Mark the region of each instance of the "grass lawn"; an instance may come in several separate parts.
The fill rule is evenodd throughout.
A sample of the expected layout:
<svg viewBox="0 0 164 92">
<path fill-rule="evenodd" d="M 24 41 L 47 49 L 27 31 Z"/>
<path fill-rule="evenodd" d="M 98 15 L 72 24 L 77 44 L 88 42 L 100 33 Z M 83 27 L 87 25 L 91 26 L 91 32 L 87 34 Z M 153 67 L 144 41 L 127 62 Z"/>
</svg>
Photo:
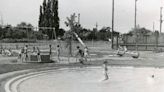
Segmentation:
<svg viewBox="0 0 164 92">
<path fill-rule="evenodd" d="M 164 59 L 161 53 L 145 52 L 144 51 L 140 52 L 140 56 L 138 59 L 134 59 L 130 56 L 117 57 L 113 57 L 109 56 L 107 56 L 115 53 L 115 51 L 113 50 L 111 50 L 110 46 L 111 44 L 107 41 L 97 41 L 91 42 L 92 41 L 87 41 L 85 42 L 89 49 L 90 54 L 95 54 L 95 56 L 90 57 L 92 58 L 91 62 L 86 62 L 86 64 L 85 66 L 98 66 L 96 65 L 100 66 L 104 60 L 105 59 L 107 59 L 109 63 L 108 63 L 109 65 L 128 66 L 146 66 L 163 67 L 164 65 L 163 59 Z M 34 69 L 48 67 L 69 67 L 80 66 L 84 66 L 84 65 L 79 64 L 75 63 L 67 64 L 46 63 L 29 63 L 15 62 L 17 58 L 18 57 L 6 57 L 0 56 L 0 74 L 15 71 L 29 69 Z M 40 43 L 42 42 L 34 43 L 1 43 L 2 47 L 16 49 L 16 46 L 18 46 L 18 48 L 22 47 L 26 44 L 28 44 L 30 49 L 32 49 L 33 46 L 39 46 L 41 50 L 45 50 L 49 51 L 49 44 L 51 44 L 53 49 L 54 55 L 55 56 L 56 56 L 56 52 L 55 54 L 56 49 L 56 45 L 60 44 L 61 46 L 61 55 L 64 56 L 68 56 L 68 48 L 64 47 L 66 46 L 66 43 L 62 41 L 49 41 L 51 42 L 46 42 Z M 81 46 L 82 49 L 83 47 L 77 42 L 73 42 L 73 46 L 72 47 L 73 51 L 73 55 L 76 50 L 76 46 Z M 102 57 L 106 56 L 106 58 L 104 58 Z"/>
</svg>

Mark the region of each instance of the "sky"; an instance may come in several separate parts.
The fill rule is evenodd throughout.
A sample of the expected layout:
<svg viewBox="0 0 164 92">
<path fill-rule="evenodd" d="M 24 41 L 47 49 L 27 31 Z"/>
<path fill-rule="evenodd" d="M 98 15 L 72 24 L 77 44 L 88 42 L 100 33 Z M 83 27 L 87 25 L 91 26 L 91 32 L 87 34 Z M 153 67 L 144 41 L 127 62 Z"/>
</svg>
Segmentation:
<svg viewBox="0 0 164 92">
<path fill-rule="evenodd" d="M 66 21 L 66 17 L 69 17 L 71 14 L 76 13 L 76 14 L 80 13 L 81 17 L 80 22 L 83 28 L 92 29 L 94 28 L 97 22 L 98 26 L 98 29 L 102 29 L 100 28 L 105 27 L 111 26 L 112 22 L 112 0 L 59 0 L 59 7 L 60 27 L 66 29 L 67 29 L 64 23 Z M 43 0 L 0 0 L 0 20 L 3 19 L 3 23 L 6 24 L 10 24 L 14 26 L 15 26 L 21 22 L 25 22 L 30 23 L 34 26 L 37 26 L 38 24 L 39 10 L 39 6 L 42 5 Z M 159 30 L 160 9 L 161 6 L 164 6 L 164 0 L 138 0 L 137 3 L 137 24 L 141 27 L 145 27 L 148 29 L 153 30 L 153 21 L 155 30 Z M 124 33 L 130 31 L 134 26 L 134 9 L 135 11 L 134 4 L 135 0 L 115 0 L 115 14 L 114 29 L 119 32 Z M 164 8 L 163 10 L 163 16 L 164 14 Z M 164 32 L 164 26 L 162 31 Z"/>
</svg>

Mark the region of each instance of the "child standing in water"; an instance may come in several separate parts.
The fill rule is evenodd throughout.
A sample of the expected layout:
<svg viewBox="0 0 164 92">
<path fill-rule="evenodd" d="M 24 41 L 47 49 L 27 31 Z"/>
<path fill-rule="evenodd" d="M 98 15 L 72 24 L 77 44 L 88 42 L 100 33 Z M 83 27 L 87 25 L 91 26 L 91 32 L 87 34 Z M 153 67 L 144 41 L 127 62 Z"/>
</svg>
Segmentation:
<svg viewBox="0 0 164 92">
<path fill-rule="evenodd" d="M 89 52 L 87 46 L 84 48 L 84 58 L 86 62 L 89 54 Z"/>
<path fill-rule="evenodd" d="M 28 54 L 28 45 L 25 45 L 24 50 L 25 57 L 25 61 L 26 63 L 29 59 Z"/>
<path fill-rule="evenodd" d="M 60 47 L 61 46 L 57 45 L 57 50 L 56 48 L 57 52 L 57 59 L 59 63 L 60 61 Z"/>
<path fill-rule="evenodd" d="M 104 78 L 105 76 L 104 80 L 108 80 L 109 79 L 108 74 L 107 61 L 104 61 L 103 66 Z"/>
<path fill-rule="evenodd" d="M 19 54 L 21 62 L 24 62 L 25 60 L 25 52 L 24 47 L 22 47 L 20 52 L 20 56 Z"/>
<path fill-rule="evenodd" d="M 39 47 L 36 47 L 37 51 L 37 54 L 38 62 L 41 62 L 41 58 L 40 51 Z"/>
</svg>

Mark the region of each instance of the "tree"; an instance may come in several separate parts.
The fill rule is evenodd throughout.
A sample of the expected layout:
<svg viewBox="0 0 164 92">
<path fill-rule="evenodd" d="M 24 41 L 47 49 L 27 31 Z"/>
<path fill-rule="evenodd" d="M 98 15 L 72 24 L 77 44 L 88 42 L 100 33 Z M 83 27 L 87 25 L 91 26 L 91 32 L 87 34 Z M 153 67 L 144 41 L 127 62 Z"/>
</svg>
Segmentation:
<svg viewBox="0 0 164 92">
<path fill-rule="evenodd" d="M 126 35 L 125 33 L 123 40 L 124 38 L 125 43 L 128 43 L 128 41 L 130 42 L 134 41 L 132 42 L 143 43 L 147 42 L 147 36 L 152 34 L 153 33 L 149 30 L 143 27 L 142 28 L 138 27 L 135 29 L 131 29 Z M 130 37 L 131 37 L 131 39 L 127 39 Z M 126 39 L 126 40 L 125 41 L 125 39 Z"/>
<path fill-rule="evenodd" d="M 65 30 L 61 28 L 60 27 L 58 34 L 58 36 L 62 37 L 63 35 L 64 37 Z"/>
<path fill-rule="evenodd" d="M 43 8 L 44 7 L 40 6 L 40 10 L 39 21 L 38 23 L 40 27 L 43 27 L 44 23 L 42 21 L 44 20 L 43 13 Z M 40 30 L 41 30 L 41 29 L 40 28 Z"/>
<path fill-rule="evenodd" d="M 39 21 L 38 20 L 39 27 L 46 27 L 55 28 L 53 29 L 42 29 L 44 30 L 40 29 L 40 30 L 43 33 L 48 35 L 50 39 L 57 38 L 55 37 L 59 35 L 59 23 L 58 8 L 58 0 L 44 0 L 43 3 L 43 4 L 44 5 L 40 6 L 40 10 Z"/>
<path fill-rule="evenodd" d="M 73 56 L 72 55 L 72 40 L 74 37 L 74 32 L 76 32 L 78 28 L 76 27 L 79 27 L 75 25 L 77 25 L 77 22 L 75 20 L 76 16 L 75 13 L 71 15 L 69 16 L 71 17 L 67 17 L 67 21 L 65 22 L 66 26 L 70 28 L 71 29 L 67 32 L 65 34 L 66 43 L 67 43 L 66 47 L 69 47 L 69 55 Z"/>
<path fill-rule="evenodd" d="M 58 0 L 52 0 L 52 24 L 55 24 L 51 26 L 54 27 L 55 27 L 56 34 L 58 37 L 59 33 L 59 22 L 58 9 Z M 60 31 L 60 33 L 61 33 L 61 32 Z"/>
</svg>

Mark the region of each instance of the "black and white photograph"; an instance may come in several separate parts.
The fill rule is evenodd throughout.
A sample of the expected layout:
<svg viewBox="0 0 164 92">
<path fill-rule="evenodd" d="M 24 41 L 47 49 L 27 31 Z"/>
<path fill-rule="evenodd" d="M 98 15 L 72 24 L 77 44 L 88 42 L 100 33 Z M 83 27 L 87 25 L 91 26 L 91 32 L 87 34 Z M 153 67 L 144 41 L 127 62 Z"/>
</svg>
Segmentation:
<svg viewBox="0 0 164 92">
<path fill-rule="evenodd" d="M 0 92 L 164 92 L 164 13 L 164 0 L 0 0 Z"/>
</svg>

